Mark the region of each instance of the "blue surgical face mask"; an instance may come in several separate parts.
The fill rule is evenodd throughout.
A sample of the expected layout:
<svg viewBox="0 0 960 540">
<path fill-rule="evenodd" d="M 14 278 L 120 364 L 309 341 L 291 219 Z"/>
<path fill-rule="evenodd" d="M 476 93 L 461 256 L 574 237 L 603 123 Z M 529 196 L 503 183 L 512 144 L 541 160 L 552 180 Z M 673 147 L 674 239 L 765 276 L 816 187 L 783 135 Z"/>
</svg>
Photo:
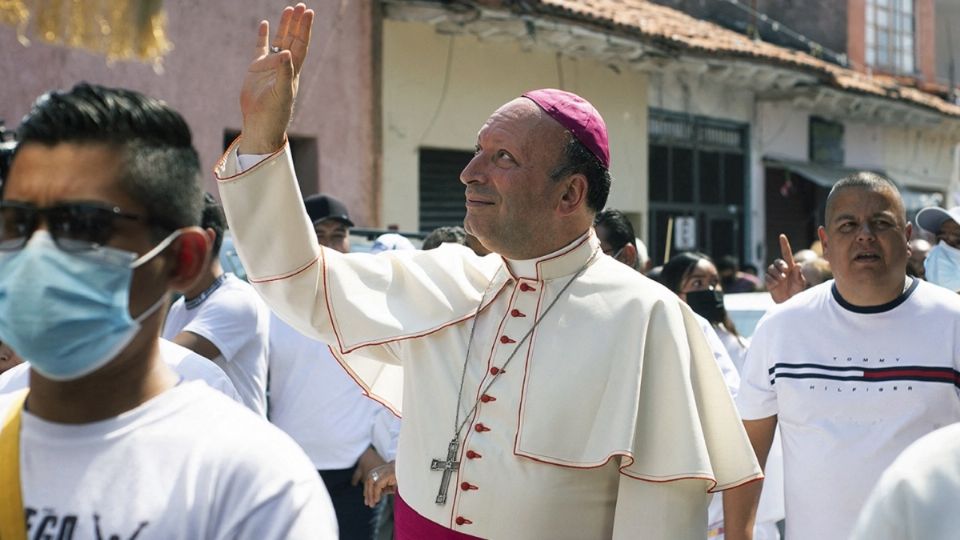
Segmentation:
<svg viewBox="0 0 960 540">
<path fill-rule="evenodd" d="M 930 250 L 924 262 L 925 279 L 930 282 L 942 286 L 955 292 L 960 291 L 960 250 L 941 241 Z"/>
<path fill-rule="evenodd" d="M 165 294 L 134 320 L 129 313 L 129 297 L 133 270 L 160 254 L 181 233 L 177 230 L 139 259 L 135 253 L 107 247 L 68 253 L 57 247 L 47 231 L 37 230 L 23 249 L 0 254 L 0 338 L 44 377 L 59 381 L 78 379 L 104 366 L 130 343 L 140 329 L 140 323 L 159 309 L 165 300 Z"/>
</svg>

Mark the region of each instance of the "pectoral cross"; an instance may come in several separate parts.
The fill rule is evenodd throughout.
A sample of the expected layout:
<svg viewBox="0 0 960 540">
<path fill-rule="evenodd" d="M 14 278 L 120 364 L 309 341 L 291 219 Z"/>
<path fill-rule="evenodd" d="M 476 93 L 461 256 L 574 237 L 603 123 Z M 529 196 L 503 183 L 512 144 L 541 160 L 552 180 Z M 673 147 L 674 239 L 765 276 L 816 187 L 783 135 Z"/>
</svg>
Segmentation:
<svg viewBox="0 0 960 540">
<path fill-rule="evenodd" d="M 446 460 L 433 459 L 430 467 L 432 471 L 442 471 L 442 477 L 440 487 L 435 502 L 439 505 L 444 505 L 446 501 L 448 489 L 452 473 L 458 469 L 460 462 L 456 460 L 459 447 L 458 437 L 455 436 L 449 444 Z"/>
</svg>

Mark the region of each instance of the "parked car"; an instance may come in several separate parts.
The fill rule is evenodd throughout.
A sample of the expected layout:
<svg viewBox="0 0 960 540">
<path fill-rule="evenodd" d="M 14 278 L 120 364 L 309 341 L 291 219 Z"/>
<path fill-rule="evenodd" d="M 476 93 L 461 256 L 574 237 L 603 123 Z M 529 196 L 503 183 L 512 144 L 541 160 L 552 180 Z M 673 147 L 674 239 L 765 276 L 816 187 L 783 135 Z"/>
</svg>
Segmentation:
<svg viewBox="0 0 960 540">
<path fill-rule="evenodd" d="M 727 312 L 742 337 L 751 337 L 755 330 L 757 324 L 767 311 L 775 304 L 768 292 L 754 292 L 750 293 L 742 293 L 728 294 L 724 296 L 724 305 Z"/>
</svg>

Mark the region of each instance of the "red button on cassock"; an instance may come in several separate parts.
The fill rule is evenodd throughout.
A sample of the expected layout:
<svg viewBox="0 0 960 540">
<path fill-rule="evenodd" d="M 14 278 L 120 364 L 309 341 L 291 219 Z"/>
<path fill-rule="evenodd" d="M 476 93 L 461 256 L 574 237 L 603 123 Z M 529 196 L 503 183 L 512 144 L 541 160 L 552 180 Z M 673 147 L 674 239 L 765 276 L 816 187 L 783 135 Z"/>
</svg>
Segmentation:
<svg viewBox="0 0 960 540">
<path fill-rule="evenodd" d="M 518 310 L 519 309 L 512 309 L 510 313 L 512 317 L 525 317 L 526 315 Z"/>
<path fill-rule="evenodd" d="M 492 396 L 485 394 L 483 394 L 480 398 L 481 402 L 486 403 L 494 401 L 496 401 L 496 398 Z"/>
<path fill-rule="evenodd" d="M 478 488 L 477 486 L 469 484 L 468 482 L 462 482 L 460 488 L 464 491 L 473 490 L 477 490 Z"/>
<path fill-rule="evenodd" d="M 466 457 L 469 459 L 478 459 L 482 457 L 480 454 L 472 450 L 468 450 L 466 453 Z"/>
<path fill-rule="evenodd" d="M 536 291 L 536 289 L 526 283 L 521 283 L 520 286 L 520 290 L 524 292 L 535 291 Z"/>
<path fill-rule="evenodd" d="M 455 521 L 457 525 L 473 524 L 471 523 L 473 522 L 461 516 L 458 516 Z"/>
<path fill-rule="evenodd" d="M 490 369 L 490 373 L 493 375 L 497 375 L 500 371 L 500 369 L 496 367 L 491 367 Z"/>
<path fill-rule="evenodd" d="M 516 341 L 512 339 L 505 335 L 500 337 L 500 341 L 501 343 L 506 344 L 515 343 Z"/>
<path fill-rule="evenodd" d="M 486 427 L 483 423 L 479 423 L 475 425 L 475 431 L 479 432 L 483 432 L 490 431 L 490 428 Z"/>
</svg>

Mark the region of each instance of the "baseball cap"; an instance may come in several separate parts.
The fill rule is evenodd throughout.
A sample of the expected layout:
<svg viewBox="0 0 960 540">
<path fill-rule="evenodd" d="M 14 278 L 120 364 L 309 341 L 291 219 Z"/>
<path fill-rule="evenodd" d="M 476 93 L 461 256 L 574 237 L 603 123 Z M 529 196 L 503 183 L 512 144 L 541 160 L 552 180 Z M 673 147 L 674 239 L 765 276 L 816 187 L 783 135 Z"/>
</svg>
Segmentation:
<svg viewBox="0 0 960 540">
<path fill-rule="evenodd" d="M 370 252 L 376 254 L 384 251 L 403 250 L 414 250 L 417 248 L 405 237 L 396 233 L 385 233 L 376 238 L 371 248 Z"/>
<path fill-rule="evenodd" d="M 960 224 L 960 206 L 955 206 L 948 210 L 938 207 L 926 207 L 919 211 L 915 220 L 917 225 L 921 228 L 936 235 L 943 223 L 948 220 L 952 220 Z"/>
<path fill-rule="evenodd" d="M 539 89 L 522 94 L 522 96 L 531 100 L 535 103 L 548 115 L 572 133 L 574 137 L 594 155 L 605 169 L 609 169 L 610 157 L 607 130 L 603 119 L 595 107 L 586 100 L 579 96 L 570 92 L 556 89 Z"/>
<path fill-rule="evenodd" d="M 308 215 L 313 223 L 326 219 L 334 219 L 340 221 L 349 227 L 353 227 L 354 223 L 350 219 L 346 206 L 339 200 L 331 196 L 324 194 L 316 194 L 304 198 L 304 205 Z"/>
</svg>

